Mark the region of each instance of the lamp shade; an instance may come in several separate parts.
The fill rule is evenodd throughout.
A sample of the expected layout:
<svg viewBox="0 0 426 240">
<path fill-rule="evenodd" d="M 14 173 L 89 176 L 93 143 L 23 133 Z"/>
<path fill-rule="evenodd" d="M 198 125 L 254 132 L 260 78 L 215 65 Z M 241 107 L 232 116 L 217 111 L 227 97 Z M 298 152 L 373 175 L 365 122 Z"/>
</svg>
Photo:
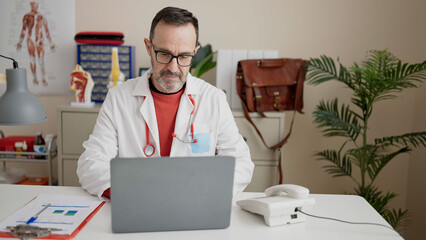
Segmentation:
<svg viewBox="0 0 426 240">
<path fill-rule="evenodd" d="M 0 98 L 0 125 L 20 125 L 38 123 L 47 120 L 46 114 L 42 105 L 38 99 L 29 91 L 27 83 L 27 77 L 26 70 L 21 68 L 17 68 L 13 69 L 6 69 L 6 91 Z"/>
</svg>

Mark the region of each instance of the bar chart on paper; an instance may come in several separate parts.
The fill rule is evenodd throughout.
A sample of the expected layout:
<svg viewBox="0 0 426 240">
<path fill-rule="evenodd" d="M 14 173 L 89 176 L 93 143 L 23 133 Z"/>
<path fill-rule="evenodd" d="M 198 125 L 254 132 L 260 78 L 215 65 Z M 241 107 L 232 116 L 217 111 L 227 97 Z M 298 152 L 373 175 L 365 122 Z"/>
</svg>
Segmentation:
<svg viewBox="0 0 426 240">
<path fill-rule="evenodd" d="M 35 220 L 30 223 L 37 224 L 41 224 L 64 225 L 73 225 L 78 218 L 77 213 L 84 214 L 90 207 L 90 205 L 79 205 L 81 206 L 75 205 L 49 205 L 47 209 L 37 216 L 36 220 Z M 16 221 L 17 224 L 24 223 L 22 224 L 28 223 L 26 217 L 28 216 L 24 216 Z M 39 209 L 47 206 L 43 204 L 39 206 L 34 206 Z"/>
<path fill-rule="evenodd" d="M 0 223 L 0 232 L 8 232 L 7 227 L 14 226 L 21 224 L 27 224 L 43 228 L 50 228 L 55 229 L 54 234 L 65 235 L 71 235 L 77 229 L 103 202 L 97 198 L 89 196 L 85 197 L 75 196 L 51 195 L 40 195 L 29 202 L 10 216 Z"/>
</svg>

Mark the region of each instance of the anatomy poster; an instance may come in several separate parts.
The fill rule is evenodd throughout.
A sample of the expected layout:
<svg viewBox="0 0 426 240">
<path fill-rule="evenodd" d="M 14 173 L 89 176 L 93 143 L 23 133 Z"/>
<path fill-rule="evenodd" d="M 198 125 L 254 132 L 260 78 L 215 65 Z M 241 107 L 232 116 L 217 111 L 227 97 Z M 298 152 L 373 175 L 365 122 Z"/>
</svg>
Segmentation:
<svg viewBox="0 0 426 240">
<path fill-rule="evenodd" d="M 33 94 L 40 95 L 69 95 L 73 92 L 69 90 L 70 74 L 74 68 L 76 60 L 74 36 L 75 34 L 75 22 L 74 18 L 75 14 L 75 7 L 74 0 L 0 0 L 0 54 L 13 58 L 19 63 L 19 68 L 25 68 L 27 71 L 27 80 L 29 89 Z M 2 58 L 0 60 L 0 73 L 5 73 L 5 69 L 12 68 L 12 61 Z M 5 84 L 0 84 L 0 94 L 3 94 L 6 88 Z"/>
</svg>

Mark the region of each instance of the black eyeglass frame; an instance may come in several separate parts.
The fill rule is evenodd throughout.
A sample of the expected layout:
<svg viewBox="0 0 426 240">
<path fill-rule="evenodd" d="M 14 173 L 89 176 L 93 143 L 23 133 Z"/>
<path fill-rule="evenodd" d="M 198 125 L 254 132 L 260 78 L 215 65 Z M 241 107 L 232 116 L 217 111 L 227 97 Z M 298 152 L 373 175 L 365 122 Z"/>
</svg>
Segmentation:
<svg viewBox="0 0 426 240">
<path fill-rule="evenodd" d="M 195 55 L 184 54 L 180 55 L 174 55 L 169 52 L 155 49 L 153 44 L 151 42 L 151 46 L 155 54 L 155 58 L 158 63 L 163 64 L 169 64 L 175 57 L 178 65 L 182 67 L 190 67 L 192 64 L 195 58 Z M 167 54 L 171 56 L 169 61 L 167 62 L 160 62 L 158 59 L 158 55 L 159 51 L 161 53 Z M 189 64 L 188 65 L 184 65 L 180 64 L 179 59 L 179 57 L 191 57 L 191 60 Z"/>
</svg>

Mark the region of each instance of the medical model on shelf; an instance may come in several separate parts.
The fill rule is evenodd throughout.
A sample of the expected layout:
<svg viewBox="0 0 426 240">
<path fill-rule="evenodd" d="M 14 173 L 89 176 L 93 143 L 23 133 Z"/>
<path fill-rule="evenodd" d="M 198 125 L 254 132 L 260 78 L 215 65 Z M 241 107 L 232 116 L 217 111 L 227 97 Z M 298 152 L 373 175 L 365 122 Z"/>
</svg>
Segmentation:
<svg viewBox="0 0 426 240">
<path fill-rule="evenodd" d="M 94 86 L 94 82 L 89 72 L 83 70 L 81 66 L 77 64 L 75 68 L 70 75 L 71 75 L 71 79 L 70 88 L 71 90 L 75 91 L 75 99 L 77 100 L 70 105 L 74 105 L 83 106 L 83 105 L 90 106 L 95 105 L 93 104 L 95 103 L 91 102 L 91 98 L 92 90 Z"/>
<path fill-rule="evenodd" d="M 125 81 L 125 75 L 121 71 L 119 67 L 119 60 L 118 53 L 118 49 L 117 47 L 113 47 L 112 50 L 112 66 L 111 71 L 108 78 L 108 82 L 107 85 L 108 89 L 113 87 Z"/>
</svg>

